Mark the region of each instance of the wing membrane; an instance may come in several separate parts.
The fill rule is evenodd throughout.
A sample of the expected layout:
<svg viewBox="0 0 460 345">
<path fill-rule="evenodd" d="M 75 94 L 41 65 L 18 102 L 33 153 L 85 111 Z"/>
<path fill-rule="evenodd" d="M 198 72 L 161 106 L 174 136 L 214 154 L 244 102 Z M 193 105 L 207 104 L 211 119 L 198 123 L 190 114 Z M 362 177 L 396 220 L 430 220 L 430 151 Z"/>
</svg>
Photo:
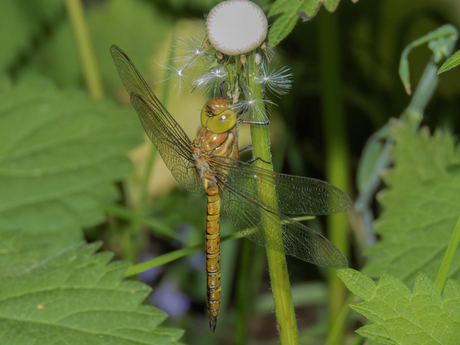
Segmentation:
<svg viewBox="0 0 460 345">
<path fill-rule="evenodd" d="M 119 48 L 113 44 L 110 50 L 118 72 L 123 83 L 126 89 L 130 95 L 131 101 L 138 114 L 145 131 L 148 136 L 154 144 L 162 157 L 165 163 L 176 179 L 183 187 L 192 192 L 199 193 L 204 193 L 204 188 L 194 172 L 194 161 L 191 149 L 191 142 L 187 135 L 164 107 L 149 87 L 127 55 Z"/>
<path fill-rule="evenodd" d="M 315 179 L 278 173 L 263 169 L 250 164 L 228 158 L 220 157 L 213 157 L 210 163 L 215 174 L 221 177 L 222 181 L 225 186 L 230 186 L 241 195 L 248 197 L 248 195 L 257 196 L 260 190 L 264 190 L 264 192 L 273 191 L 277 195 L 267 195 L 268 199 L 276 197 L 278 204 L 278 209 L 281 213 L 288 214 L 326 215 L 344 212 L 352 208 L 352 202 L 349 196 L 336 187 L 326 182 Z"/>
<path fill-rule="evenodd" d="M 347 267 L 347 260 L 339 250 L 326 238 L 307 227 L 276 211 L 262 203 L 258 198 L 250 195 L 242 195 L 231 187 L 223 189 L 221 195 L 225 211 L 237 230 L 241 232 L 244 236 L 258 244 L 317 265 L 338 268 L 343 268 Z"/>
</svg>

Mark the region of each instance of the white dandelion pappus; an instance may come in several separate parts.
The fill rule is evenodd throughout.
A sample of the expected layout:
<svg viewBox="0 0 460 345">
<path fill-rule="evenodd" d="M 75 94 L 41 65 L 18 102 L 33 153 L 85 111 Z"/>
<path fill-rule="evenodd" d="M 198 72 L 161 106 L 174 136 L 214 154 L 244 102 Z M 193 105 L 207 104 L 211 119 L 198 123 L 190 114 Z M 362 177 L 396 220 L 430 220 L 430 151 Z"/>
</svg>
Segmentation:
<svg viewBox="0 0 460 345">
<path fill-rule="evenodd" d="M 212 92 L 215 96 L 219 91 L 220 85 L 225 81 L 228 75 L 226 71 L 224 66 L 220 65 L 210 69 L 207 73 L 196 78 L 195 78 L 193 82 L 194 88 L 198 88 L 202 90 L 208 92 Z"/>
<path fill-rule="evenodd" d="M 190 64 L 185 64 L 179 67 L 169 66 L 164 65 L 156 63 L 165 69 L 166 69 L 165 78 L 157 82 L 158 83 L 169 81 L 171 85 L 170 92 L 176 92 L 176 97 L 179 97 L 182 90 L 184 84 L 191 86 L 187 79 L 189 78 L 187 73 L 190 68 Z"/>
<path fill-rule="evenodd" d="M 261 64 L 261 73 L 260 77 L 255 77 L 254 81 L 261 84 L 269 90 L 274 94 L 280 96 L 288 93 L 292 86 L 293 76 L 292 72 L 290 74 L 290 69 L 286 67 L 282 67 L 271 71 L 272 72 L 267 73 L 267 69 L 265 64 Z"/>
<path fill-rule="evenodd" d="M 174 56 L 174 61 L 178 61 L 189 62 L 193 64 L 199 62 L 203 62 L 199 60 L 204 60 L 206 61 L 210 59 L 207 53 L 210 48 L 205 45 L 206 41 L 206 32 L 203 30 L 199 30 L 193 35 L 183 36 L 177 37 L 176 43 L 174 43 L 173 49 L 175 57 Z"/>
<path fill-rule="evenodd" d="M 264 119 L 263 121 L 268 120 L 268 108 L 272 105 L 277 105 L 268 99 L 255 99 L 250 97 L 248 99 L 242 100 L 232 106 L 232 110 L 236 113 L 242 113 L 246 114 L 245 117 L 251 117 L 251 114 L 255 113 L 259 115 L 257 116 Z"/>
</svg>

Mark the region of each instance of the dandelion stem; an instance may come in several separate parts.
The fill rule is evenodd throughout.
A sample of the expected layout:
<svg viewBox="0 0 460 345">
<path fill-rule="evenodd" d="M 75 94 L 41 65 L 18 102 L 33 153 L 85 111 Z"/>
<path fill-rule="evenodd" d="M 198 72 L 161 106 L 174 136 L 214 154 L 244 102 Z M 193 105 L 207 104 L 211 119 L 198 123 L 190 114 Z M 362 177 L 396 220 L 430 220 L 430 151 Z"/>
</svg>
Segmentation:
<svg viewBox="0 0 460 345">
<path fill-rule="evenodd" d="M 281 345 L 294 345 L 299 344 L 299 339 L 291 292 L 286 260 L 284 254 L 267 248 L 267 256 L 276 314 L 278 329 Z M 271 162 L 271 156 L 268 132 L 268 126 L 253 126 L 251 128 L 251 134 L 253 146 L 253 156 L 262 158 L 254 162 L 254 164 L 268 170 L 273 171 L 273 165 L 265 162 Z M 264 107 L 262 85 L 258 83 L 252 78 L 248 78 L 249 89 L 254 92 L 253 98 L 257 101 L 261 101 L 255 103 L 255 107 Z M 260 70 L 255 61 L 256 52 L 254 51 L 249 54 L 248 59 L 249 66 L 248 71 L 249 76 L 260 77 Z M 275 195 L 274 191 L 264 190 L 259 190 L 261 201 L 274 209 L 277 209 L 277 200 L 266 196 L 270 195 Z M 255 109 L 252 113 L 251 120 L 258 121 L 264 121 L 264 109 Z M 283 241 L 279 238 L 274 241 Z M 271 236 L 266 236 L 268 241 Z M 264 186 L 264 188 L 270 188 L 270 186 Z"/>
</svg>

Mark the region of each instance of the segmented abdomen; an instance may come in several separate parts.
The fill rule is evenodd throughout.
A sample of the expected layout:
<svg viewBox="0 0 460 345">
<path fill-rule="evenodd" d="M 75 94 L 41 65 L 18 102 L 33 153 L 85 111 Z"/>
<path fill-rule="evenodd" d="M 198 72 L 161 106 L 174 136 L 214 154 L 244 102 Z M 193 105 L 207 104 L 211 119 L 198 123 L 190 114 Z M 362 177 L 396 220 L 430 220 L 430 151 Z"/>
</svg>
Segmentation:
<svg viewBox="0 0 460 345">
<path fill-rule="evenodd" d="M 220 210 L 218 189 L 215 184 L 209 184 L 206 190 L 207 196 L 206 236 L 206 260 L 207 282 L 207 301 L 210 329 L 214 332 L 216 325 L 217 319 L 220 309 L 221 287 L 220 256 Z"/>
</svg>

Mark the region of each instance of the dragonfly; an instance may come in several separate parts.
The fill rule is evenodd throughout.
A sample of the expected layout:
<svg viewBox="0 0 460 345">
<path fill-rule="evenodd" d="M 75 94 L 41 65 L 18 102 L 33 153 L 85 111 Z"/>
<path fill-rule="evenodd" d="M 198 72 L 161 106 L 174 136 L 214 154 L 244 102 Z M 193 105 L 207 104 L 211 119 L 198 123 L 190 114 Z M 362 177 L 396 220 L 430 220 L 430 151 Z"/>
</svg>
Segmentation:
<svg viewBox="0 0 460 345">
<path fill-rule="evenodd" d="M 200 114 L 202 126 L 199 130 L 196 138 L 192 141 L 157 98 L 127 55 L 117 45 L 112 45 L 110 51 L 121 80 L 130 96 L 131 101 L 138 114 L 144 130 L 157 149 L 166 165 L 179 184 L 187 190 L 194 193 L 205 193 L 207 197 L 207 206 L 205 238 L 207 285 L 207 305 L 210 329 L 214 333 L 220 308 L 221 286 L 220 255 L 220 203 L 236 229 L 253 242 L 279 252 L 287 254 L 316 265 L 337 268 L 347 268 L 347 261 L 343 254 L 325 237 L 304 225 L 290 218 L 288 214 L 326 215 L 348 211 L 352 206 L 352 202 L 346 194 L 334 186 L 321 180 L 278 173 L 258 167 L 250 162 L 240 161 L 237 134 L 237 124 L 266 125 L 266 123 L 242 119 L 231 102 L 223 97 L 216 97 L 205 104 Z M 269 206 L 267 200 L 276 200 L 277 207 Z"/>
</svg>

